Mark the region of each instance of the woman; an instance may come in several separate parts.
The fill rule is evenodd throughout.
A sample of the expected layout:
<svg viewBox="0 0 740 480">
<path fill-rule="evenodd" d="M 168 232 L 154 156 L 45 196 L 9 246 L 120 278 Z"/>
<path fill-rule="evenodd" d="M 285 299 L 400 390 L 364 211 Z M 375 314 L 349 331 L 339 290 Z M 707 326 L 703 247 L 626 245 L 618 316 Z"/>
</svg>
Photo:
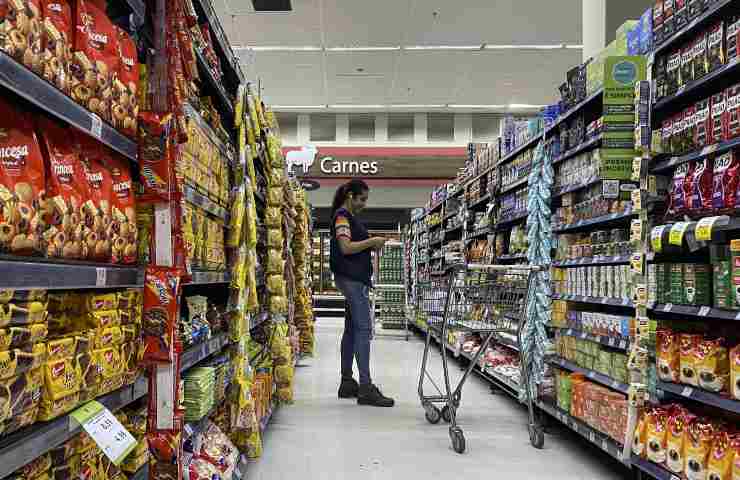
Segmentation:
<svg viewBox="0 0 740 480">
<path fill-rule="evenodd" d="M 372 273 L 371 250 L 382 248 L 387 239 L 380 237 L 369 238 L 368 229 L 354 216 L 364 209 L 368 199 L 369 188 L 363 180 L 354 179 L 336 189 L 332 208 L 330 265 L 335 277 L 335 283 L 345 297 L 345 309 L 350 309 L 345 314 L 345 328 L 341 344 L 341 382 L 338 394 L 339 398 L 358 398 L 357 404 L 387 407 L 391 407 L 395 404 L 393 399 L 383 396 L 379 389 L 371 382 L 369 365 L 370 349 L 373 328 L 369 297 Z M 353 356 L 357 360 L 359 375 L 359 386 L 353 377 Z"/>
</svg>

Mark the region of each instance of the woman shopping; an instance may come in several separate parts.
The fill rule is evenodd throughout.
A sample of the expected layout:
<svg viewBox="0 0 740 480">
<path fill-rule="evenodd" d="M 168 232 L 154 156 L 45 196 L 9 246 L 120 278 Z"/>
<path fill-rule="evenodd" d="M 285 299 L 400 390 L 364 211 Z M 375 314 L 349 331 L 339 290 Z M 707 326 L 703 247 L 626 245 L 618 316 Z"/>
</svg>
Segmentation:
<svg viewBox="0 0 740 480">
<path fill-rule="evenodd" d="M 369 291 L 372 285 L 372 276 L 371 249 L 381 249 L 388 239 L 380 237 L 370 237 L 366 228 L 355 216 L 365 208 L 370 190 L 363 180 L 353 179 L 337 189 L 332 203 L 331 246 L 330 266 L 335 278 L 335 283 L 345 298 L 345 327 L 341 343 L 341 382 L 338 393 L 339 398 L 358 398 L 358 404 L 385 407 L 392 407 L 395 400 L 384 396 L 376 386 L 372 384 L 370 373 L 370 345 L 373 329 Z M 359 373 L 359 386 L 353 377 L 353 361 L 356 357 Z"/>
</svg>

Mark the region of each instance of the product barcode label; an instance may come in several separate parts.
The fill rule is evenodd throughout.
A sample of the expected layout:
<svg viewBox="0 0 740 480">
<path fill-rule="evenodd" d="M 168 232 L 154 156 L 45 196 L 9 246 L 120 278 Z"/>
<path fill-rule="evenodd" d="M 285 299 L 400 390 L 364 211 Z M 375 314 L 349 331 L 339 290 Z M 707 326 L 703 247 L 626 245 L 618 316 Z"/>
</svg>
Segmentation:
<svg viewBox="0 0 740 480">
<path fill-rule="evenodd" d="M 99 140 L 102 136 L 102 121 L 100 117 L 94 113 L 90 113 L 91 121 L 91 135 Z"/>
<path fill-rule="evenodd" d="M 600 343 L 602 339 L 602 337 L 600 336 L 596 336 L 595 339 L 595 341 Z"/>
<path fill-rule="evenodd" d="M 682 391 L 681 390 L 681 395 L 685 397 L 691 397 L 693 390 L 691 387 L 684 387 Z"/>
<path fill-rule="evenodd" d="M 97 287 L 101 287 L 106 286 L 107 274 L 107 268 L 97 267 L 96 270 L 96 285 Z"/>
<path fill-rule="evenodd" d="M 663 312 L 669 312 L 672 310 L 673 306 L 674 305 L 670 303 L 666 303 L 663 308 Z"/>
<path fill-rule="evenodd" d="M 613 338 L 610 338 L 608 344 L 609 346 L 614 347 L 616 342 L 617 341 Z"/>
<path fill-rule="evenodd" d="M 595 443 L 595 434 L 592 430 L 590 433 L 589 431 L 589 440 L 593 443 Z"/>
<path fill-rule="evenodd" d="M 700 316 L 704 316 L 708 315 L 711 309 L 707 306 L 704 306 L 700 308 L 698 314 Z"/>
<path fill-rule="evenodd" d="M 619 382 L 615 380 L 613 380 L 611 386 L 612 388 L 617 389 L 619 386 Z"/>
<path fill-rule="evenodd" d="M 595 372 L 591 371 L 589 372 L 588 373 L 588 377 L 592 379 L 596 378 L 595 377 Z"/>
<path fill-rule="evenodd" d="M 621 340 L 619 346 L 621 349 L 625 349 L 627 345 L 627 342 L 625 340 Z"/>
<path fill-rule="evenodd" d="M 606 439 L 602 439 L 601 444 L 601 448 L 606 451 L 607 449 L 608 451 L 608 444 Z"/>
</svg>

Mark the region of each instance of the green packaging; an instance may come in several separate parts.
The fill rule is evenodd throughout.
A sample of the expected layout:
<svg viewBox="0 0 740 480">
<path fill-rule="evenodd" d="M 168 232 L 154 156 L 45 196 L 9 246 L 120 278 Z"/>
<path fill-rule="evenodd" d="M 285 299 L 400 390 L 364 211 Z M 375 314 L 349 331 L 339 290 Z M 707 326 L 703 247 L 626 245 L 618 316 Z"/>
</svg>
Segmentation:
<svg viewBox="0 0 740 480">
<path fill-rule="evenodd" d="M 683 276 L 685 289 L 685 302 L 690 305 L 710 305 L 710 286 L 711 270 L 709 265 L 705 264 L 685 264 L 683 268 L 684 272 Z"/>
<path fill-rule="evenodd" d="M 684 273 L 683 264 L 669 264 L 670 286 L 670 302 L 665 303 L 680 304 L 686 303 L 683 274 Z"/>
<path fill-rule="evenodd" d="M 731 262 L 729 258 L 729 250 L 723 246 L 719 248 L 717 257 L 712 260 L 713 272 L 713 305 L 718 308 L 733 309 L 733 304 Z"/>
<path fill-rule="evenodd" d="M 736 308 L 740 307 L 740 239 L 731 240 L 730 246 L 731 264 L 731 277 L 732 275 L 731 283 L 733 302 L 733 307 Z"/>
</svg>

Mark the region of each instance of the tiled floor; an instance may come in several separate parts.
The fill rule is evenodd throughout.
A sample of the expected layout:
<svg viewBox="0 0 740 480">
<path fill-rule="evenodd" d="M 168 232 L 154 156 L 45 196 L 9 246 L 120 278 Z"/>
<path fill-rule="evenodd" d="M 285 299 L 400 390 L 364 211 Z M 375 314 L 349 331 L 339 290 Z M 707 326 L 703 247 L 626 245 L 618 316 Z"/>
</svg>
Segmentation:
<svg viewBox="0 0 740 480">
<path fill-rule="evenodd" d="M 529 479 L 612 479 L 629 478 L 628 471 L 602 452 L 568 431 L 557 427 L 546 437 L 544 450 L 536 450 L 530 446 L 526 426 L 526 410 L 505 394 L 493 395 L 484 381 L 474 374 L 465 385 L 458 419 L 467 439 L 467 453 L 458 456 L 451 448 L 446 424 L 430 425 L 426 421 L 416 393 L 423 345 L 419 335 L 413 334 L 409 343 L 402 339 L 378 337 L 373 344 L 372 371 L 374 379 L 387 395 L 395 397 L 397 405 L 391 409 L 358 406 L 354 400 L 339 400 L 336 395 L 339 377 L 339 341 L 343 324 L 342 320 L 321 319 L 317 322 L 316 354 L 314 358 L 303 360 L 296 371 L 295 404 L 277 409 L 264 439 L 264 457 L 249 466 L 247 478 L 251 480 L 358 480 L 371 479 L 386 480 L 487 478 L 524 480 Z M 439 350 L 432 351 L 435 368 L 441 365 Z M 455 366 L 452 371 L 456 377 L 461 372 Z"/>
</svg>

